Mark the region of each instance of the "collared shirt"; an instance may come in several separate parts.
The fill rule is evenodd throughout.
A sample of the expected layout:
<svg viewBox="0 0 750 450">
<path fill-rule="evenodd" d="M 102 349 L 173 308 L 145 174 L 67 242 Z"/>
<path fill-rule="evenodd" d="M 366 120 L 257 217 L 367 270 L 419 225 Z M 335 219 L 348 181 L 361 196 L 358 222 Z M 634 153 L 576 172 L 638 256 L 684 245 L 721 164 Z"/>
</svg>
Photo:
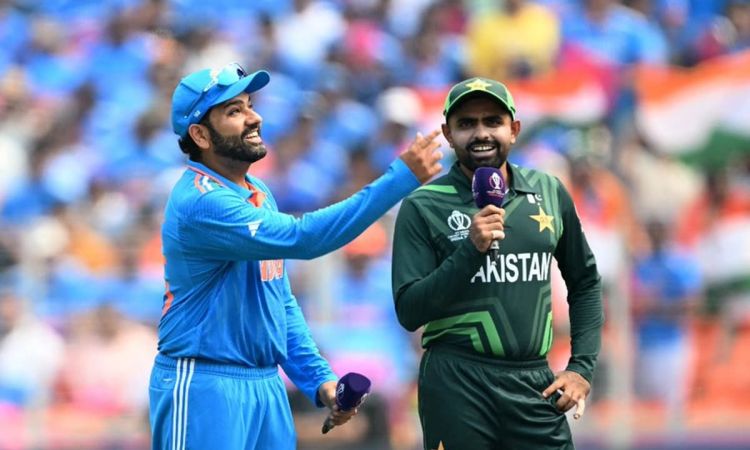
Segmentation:
<svg viewBox="0 0 750 450">
<path fill-rule="evenodd" d="M 412 193 L 401 205 L 395 228 L 393 258 L 393 290 L 398 318 L 405 328 L 413 331 L 423 325 L 422 346 L 445 344 L 500 359 L 529 360 L 545 357 L 552 344 L 552 323 L 550 274 L 552 257 L 556 259 L 567 286 L 572 338 L 572 356 L 568 369 L 578 372 L 590 380 L 599 350 L 602 324 L 601 285 L 594 257 L 586 241 L 571 198 L 558 179 L 543 173 L 509 164 L 509 191 L 504 199 L 506 237 L 500 243 L 499 260 L 493 265 L 488 255 L 479 252 L 468 237 L 472 216 L 479 211 L 473 200 L 470 181 L 455 163 L 449 173 Z"/>
<path fill-rule="evenodd" d="M 323 255 L 349 242 L 408 193 L 420 184 L 402 160 L 397 159 L 383 176 L 351 197 L 330 207 L 296 217 L 279 212 L 271 192 L 261 180 L 248 175 L 245 186 L 238 185 L 199 163 L 192 162 L 174 187 L 166 206 L 162 234 L 165 269 L 166 294 L 159 329 L 159 352 L 175 358 L 187 357 L 204 359 L 213 362 L 255 367 L 281 366 L 292 381 L 313 400 L 321 382 L 336 379 L 327 363 L 320 357 L 291 289 L 284 263 L 285 258 L 310 259 Z"/>
</svg>

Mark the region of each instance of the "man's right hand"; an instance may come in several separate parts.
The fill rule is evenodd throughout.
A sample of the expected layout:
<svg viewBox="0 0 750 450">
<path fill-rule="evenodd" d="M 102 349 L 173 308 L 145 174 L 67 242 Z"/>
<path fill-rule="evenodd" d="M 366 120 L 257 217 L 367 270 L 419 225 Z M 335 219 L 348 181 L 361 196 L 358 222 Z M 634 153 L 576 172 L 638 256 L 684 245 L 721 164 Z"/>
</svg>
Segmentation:
<svg viewBox="0 0 750 450">
<path fill-rule="evenodd" d="M 505 238 L 504 227 L 504 220 L 505 210 L 494 205 L 487 205 L 473 216 L 471 225 L 469 231 L 469 237 L 476 248 L 483 253 L 488 250 L 493 240 L 501 240 Z"/>
<path fill-rule="evenodd" d="M 422 185 L 443 170 L 440 161 L 443 157 L 443 153 L 437 149 L 440 147 L 440 143 L 435 140 L 440 133 L 439 128 L 424 136 L 418 132 L 415 138 L 406 150 L 403 151 L 399 156 L 406 164 L 415 175 Z"/>
</svg>

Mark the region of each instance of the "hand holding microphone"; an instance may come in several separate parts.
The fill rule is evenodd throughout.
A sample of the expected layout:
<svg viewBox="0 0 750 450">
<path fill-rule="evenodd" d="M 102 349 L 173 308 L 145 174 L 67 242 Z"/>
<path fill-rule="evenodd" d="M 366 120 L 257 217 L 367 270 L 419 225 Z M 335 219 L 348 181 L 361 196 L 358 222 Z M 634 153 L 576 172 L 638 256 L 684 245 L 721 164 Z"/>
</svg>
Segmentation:
<svg viewBox="0 0 750 450">
<path fill-rule="evenodd" d="M 492 239 L 489 249 L 490 258 L 493 264 L 499 259 L 499 240 L 504 239 L 505 234 L 502 230 L 504 210 L 500 209 L 502 205 L 507 189 L 502 173 L 499 169 L 490 167 L 479 167 L 474 172 L 472 183 L 472 192 L 476 206 L 482 210 L 475 217 L 475 225 L 479 228 L 490 228 Z M 495 206 L 498 210 L 494 211 L 495 208 L 484 209 L 489 205 Z"/>
<path fill-rule="evenodd" d="M 354 372 L 350 372 L 340 378 L 336 386 L 335 403 L 340 411 L 350 411 L 362 404 L 370 390 L 371 385 L 371 381 L 363 375 Z M 330 414 L 326 419 L 321 430 L 324 435 L 337 425 Z"/>
</svg>

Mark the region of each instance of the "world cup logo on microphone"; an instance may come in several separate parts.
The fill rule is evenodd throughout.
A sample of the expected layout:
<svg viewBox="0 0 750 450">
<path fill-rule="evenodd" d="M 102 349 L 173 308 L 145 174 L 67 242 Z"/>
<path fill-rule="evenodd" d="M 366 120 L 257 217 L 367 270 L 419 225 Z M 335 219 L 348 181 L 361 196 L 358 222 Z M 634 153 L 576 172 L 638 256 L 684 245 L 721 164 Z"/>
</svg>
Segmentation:
<svg viewBox="0 0 750 450">
<path fill-rule="evenodd" d="M 488 179 L 488 188 L 486 192 L 489 197 L 493 197 L 497 199 L 501 202 L 506 192 L 506 188 L 505 183 L 501 174 L 499 171 L 492 171 Z"/>
<path fill-rule="evenodd" d="M 506 184 L 501 172 L 497 168 L 485 167 L 480 167 L 475 170 L 472 182 L 472 194 L 478 207 L 482 208 L 488 204 L 492 204 L 501 207 L 505 195 L 507 190 Z"/>
<path fill-rule="evenodd" d="M 504 189 L 504 184 L 502 178 L 499 173 L 495 172 L 493 172 L 490 177 L 489 182 L 490 186 L 495 190 L 502 192 Z"/>
</svg>

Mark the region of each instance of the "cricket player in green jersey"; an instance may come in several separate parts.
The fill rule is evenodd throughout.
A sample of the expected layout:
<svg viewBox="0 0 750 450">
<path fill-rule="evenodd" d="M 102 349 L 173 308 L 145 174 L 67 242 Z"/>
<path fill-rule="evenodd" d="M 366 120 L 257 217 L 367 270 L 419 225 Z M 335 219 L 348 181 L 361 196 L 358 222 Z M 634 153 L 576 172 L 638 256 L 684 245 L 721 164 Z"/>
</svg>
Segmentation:
<svg viewBox="0 0 750 450">
<path fill-rule="evenodd" d="M 395 227 L 392 274 L 395 306 L 399 322 L 410 332 L 422 327 L 422 346 L 426 349 L 421 360 L 419 378 L 419 410 L 425 449 L 464 450 L 531 449 L 574 449 L 565 412 L 573 408 L 574 419 L 583 415 L 600 346 L 603 315 L 600 278 L 594 257 L 585 238 L 572 199 L 557 177 L 508 163 L 507 156 L 521 129 L 511 94 L 503 84 L 491 79 L 473 78 L 454 85 L 445 100 L 443 134 L 456 153 L 457 161 L 447 174 L 413 192 L 402 202 Z M 550 269 L 554 257 L 568 289 L 572 355 L 565 370 L 553 375 L 545 358 L 552 344 L 552 323 Z M 498 167 L 509 186 L 501 208 L 490 204 L 478 211 L 473 199 L 471 187 L 472 174 L 477 167 Z M 500 240 L 499 258 L 492 262 L 487 252 L 492 240 Z"/>
</svg>

